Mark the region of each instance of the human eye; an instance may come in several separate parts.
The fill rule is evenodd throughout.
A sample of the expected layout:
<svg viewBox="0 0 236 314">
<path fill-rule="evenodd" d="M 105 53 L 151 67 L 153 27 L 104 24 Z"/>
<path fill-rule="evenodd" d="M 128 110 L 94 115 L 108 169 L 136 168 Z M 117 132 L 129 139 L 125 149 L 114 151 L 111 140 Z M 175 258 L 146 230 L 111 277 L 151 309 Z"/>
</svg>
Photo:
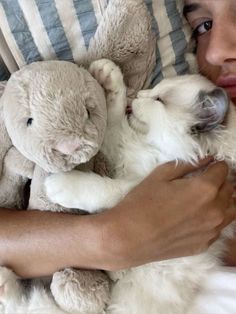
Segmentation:
<svg viewBox="0 0 236 314">
<path fill-rule="evenodd" d="M 212 20 L 209 20 L 205 21 L 196 26 L 193 30 L 193 37 L 196 38 L 204 34 L 209 31 L 212 27 Z"/>
</svg>

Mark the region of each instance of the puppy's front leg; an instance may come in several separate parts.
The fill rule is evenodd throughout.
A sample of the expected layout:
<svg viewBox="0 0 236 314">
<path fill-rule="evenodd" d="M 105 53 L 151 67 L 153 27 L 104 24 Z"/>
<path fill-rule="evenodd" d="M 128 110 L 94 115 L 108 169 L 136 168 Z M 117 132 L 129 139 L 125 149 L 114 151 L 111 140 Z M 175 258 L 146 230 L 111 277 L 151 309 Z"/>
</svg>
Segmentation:
<svg viewBox="0 0 236 314">
<path fill-rule="evenodd" d="M 115 124 L 121 120 L 124 117 L 127 104 L 126 95 L 126 87 L 123 79 L 123 75 L 119 67 L 113 62 L 107 59 L 102 59 L 93 62 L 90 67 L 90 71 L 97 81 L 102 85 L 106 92 L 107 103 L 108 117 L 108 126 Z"/>
<path fill-rule="evenodd" d="M 69 208 L 77 208 L 92 213 L 114 207 L 135 185 L 137 183 L 130 180 L 112 179 L 108 177 L 103 177 L 91 172 L 83 172 L 75 170 L 70 172 L 54 174 L 48 177 L 45 182 L 45 186 L 47 195 L 52 202 L 56 203 Z"/>
</svg>

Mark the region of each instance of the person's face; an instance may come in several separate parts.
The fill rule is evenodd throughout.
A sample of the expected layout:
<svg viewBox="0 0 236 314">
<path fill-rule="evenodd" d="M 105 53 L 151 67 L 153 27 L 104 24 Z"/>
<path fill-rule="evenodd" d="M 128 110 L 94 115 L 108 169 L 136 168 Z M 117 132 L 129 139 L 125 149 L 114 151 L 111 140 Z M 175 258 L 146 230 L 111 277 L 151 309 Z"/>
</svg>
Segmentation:
<svg viewBox="0 0 236 314">
<path fill-rule="evenodd" d="M 219 86 L 221 86 L 225 88 L 236 105 L 236 0 L 185 0 L 185 7 L 184 9 L 185 15 L 193 30 L 193 33 L 197 41 L 197 59 L 201 73 L 203 74 Z"/>
</svg>

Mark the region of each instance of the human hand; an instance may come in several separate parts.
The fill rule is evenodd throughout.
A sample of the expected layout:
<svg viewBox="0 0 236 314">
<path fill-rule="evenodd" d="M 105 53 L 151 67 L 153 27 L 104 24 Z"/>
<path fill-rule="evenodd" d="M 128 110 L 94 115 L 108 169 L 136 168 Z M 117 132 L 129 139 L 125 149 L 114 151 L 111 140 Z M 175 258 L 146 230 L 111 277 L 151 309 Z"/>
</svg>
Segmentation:
<svg viewBox="0 0 236 314">
<path fill-rule="evenodd" d="M 122 269 L 155 261 L 201 253 L 218 237 L 222 228 L 235 219 L 235 209 L 231 209 L 233 187 L 226 180 L 228 170 L 225 162 L 220 162 L 210 165 L 206 170 L 202 169 L 212 160 L 207 159 L 200 162 L 198 167 L 187 165 L 179 165 L 175 168 L 175 163 L 169 163 L 156 169 L 124 198 L 122 202 L 112 209 L 98 214 L 86 215 L 78 215 L 37 211 L 19 211 L 11 209 L 0 209 L 0 265 L 7 265 L 18 274 L 26 278 L 44 276 L 69 266 L 77 268 L 90 268 L 112 270 Z M 184 177 L 197 169 L 197 177 Z M 201 174 L 199 169 L 204 170 Z"/>
<path fill-rule="evenodd" d="M 168 163 L 157 168 L 140 184 L 130 192 L 124 200 L 112 210 L 102 213 L 99 217 L 103 219 L 103 226 L 102 231 L 104 250 L 106 254 L 104 269 L 115 270 L 143 264 L 154 261 L 196 254 L 203 252 L 219 236 L 222 229 L 236 218 L 236 210 L 230 206 L 232 202 L 233 186 L 227 180 L 228 168 L 225 162 L 212 163 L 205 169 L 212 159 L 208 158 L 199 162 L 198 167 L 180 164 L 176 167 L 174 162 Z M 198 171 L 196 176 L 184 177 L 194 171 Z M 200 174 L 200 169 L 204 169 Z"/>
</svg>

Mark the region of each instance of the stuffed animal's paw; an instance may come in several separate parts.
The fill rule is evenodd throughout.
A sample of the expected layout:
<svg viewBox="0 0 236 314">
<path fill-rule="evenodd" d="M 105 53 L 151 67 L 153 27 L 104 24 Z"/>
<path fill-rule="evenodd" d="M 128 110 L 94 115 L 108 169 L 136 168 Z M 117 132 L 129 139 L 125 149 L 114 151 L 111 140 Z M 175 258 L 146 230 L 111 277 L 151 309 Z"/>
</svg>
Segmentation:
<svg viewBox="0 0 236 314">
<path fill-rule="evenodd" d="M 33 176 L 34 169 L 35 165 L 35 163 L 29 160 L 18 151 L 15 147 L 11 147 L 8 151 L 5 157 L 5 159 L 4 161 L 6 169 L 10 169 L 10 171 L 22 176 L 26 178 L 30 178 L 30 180 Z"/>
<path fill-rule="evenodd" d="M 124 86 L 123 76 L 121 71 L 119 67 L 113 62 L 107 59 L 101 59 L 91 63 L 89 71 L 94 77 L 108 92 L 112 92 L 117 93 L 121 90 L 123 90 Z"/>
<path fill-rule="evenodd" d="M 19 292 L 19 286 L 17 281 L 18 279 L 14 272 L 9 269 L 5 267 L 0 267 L 0 302 L 4 302 L 6 300 L 10 297 L 18 294 Z"/>
<path fill-rule="evenodd" d="M 69 268 L 55 273 L 52 280 L 51 286 L 51 290 L 56 302 L 57 302 L 62 309 L 67 311 L 71 313 L 83 313 L 98 314 L 102 313 L 108 301 L 110 292 L 109 281 L 107 276 L 103 272 L 99 271 L 74 270 Z"/>
</svg>

